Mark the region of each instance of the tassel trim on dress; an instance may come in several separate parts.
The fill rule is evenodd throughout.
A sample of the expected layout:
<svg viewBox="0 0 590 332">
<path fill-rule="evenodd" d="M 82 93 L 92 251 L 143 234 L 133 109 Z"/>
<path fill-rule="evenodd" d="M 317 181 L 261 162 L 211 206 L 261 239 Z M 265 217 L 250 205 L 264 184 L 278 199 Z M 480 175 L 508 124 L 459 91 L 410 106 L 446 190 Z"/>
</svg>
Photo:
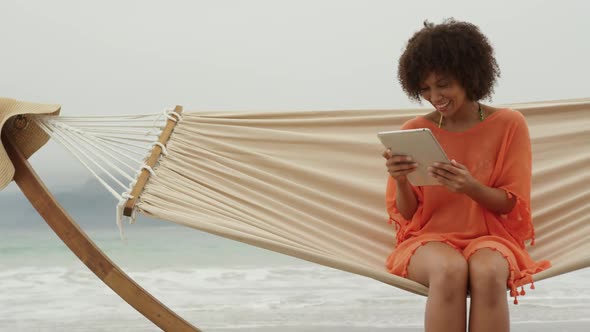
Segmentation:
<svg viewBox="0 0 590 332">
<path fill-rule="evenodd" d="M 513 197 L 517 200 L 513 208 L 509 213 L 500 216 L 506 221 L 503 224 L 504 228 L 516 239 L 522 248 L 525 248 L 525 241 L 531 239 L 530 245 L 533 246 L 535 243 L 535 232 L 532 220 L 529 204 L 518 195 L 507 190 L 508 189 L 500 188 L 504 190 L 509 200 Z"/>
</svg>

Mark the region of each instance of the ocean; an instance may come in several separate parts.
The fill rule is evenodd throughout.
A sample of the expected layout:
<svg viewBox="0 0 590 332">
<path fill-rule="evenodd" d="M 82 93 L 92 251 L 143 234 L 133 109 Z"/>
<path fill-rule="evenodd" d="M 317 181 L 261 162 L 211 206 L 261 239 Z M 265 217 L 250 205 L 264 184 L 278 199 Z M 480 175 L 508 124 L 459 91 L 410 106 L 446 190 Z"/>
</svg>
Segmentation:
<svg viewBox="0 0 590 332">
<path fill-rule="evenodd" d="M 140 218 L 136 224 L 125 226 L 126 241 L 121 240 L 112 217 L 81 216 L 82 211 L 93 211 L 87 207 L 76 212 L 78 220 L 92 220 L 81 225 L 101 249 L 143 287 L 184 318 L 204 331 L 229 332 L 262 331 L 266 332 L 291 331 L 343 332 L 421 330 L 425 298 L 398 289 L 374 280 L 240 243 L 167 222 Z M 19 206 L 16 210 L 32 216 L 21 222 L 0 222 L 0 331 L 156 331 L 160 330 L 123 301 L 81 263 L 39 217 Z M 527 290 L 527 295 L 519 299 L 520 305 L 510 305 L 512 326 L 515 331 L 537 331 L 548 326 L 557 326 L 562 331 L 590 331 L 590 268 L 536 283 L 536 290 Z"/>
</svg>

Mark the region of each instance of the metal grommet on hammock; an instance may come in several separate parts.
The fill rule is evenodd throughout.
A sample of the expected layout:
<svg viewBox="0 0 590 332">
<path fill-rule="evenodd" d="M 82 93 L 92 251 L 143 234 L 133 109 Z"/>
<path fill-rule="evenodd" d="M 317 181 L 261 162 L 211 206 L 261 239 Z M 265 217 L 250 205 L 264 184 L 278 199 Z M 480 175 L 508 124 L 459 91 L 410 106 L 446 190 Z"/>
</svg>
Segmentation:
<svg viewBox="0 0 590 332">
<path fill-rule="evenodd" d="M 29 125 L 30 121 L 24 114 L 19 114 L 14 118 L 12 123 L 13 123 L 14 128 L 19 129 L 17 130 L 22 130 L 26 129 Z"/>
</svg>

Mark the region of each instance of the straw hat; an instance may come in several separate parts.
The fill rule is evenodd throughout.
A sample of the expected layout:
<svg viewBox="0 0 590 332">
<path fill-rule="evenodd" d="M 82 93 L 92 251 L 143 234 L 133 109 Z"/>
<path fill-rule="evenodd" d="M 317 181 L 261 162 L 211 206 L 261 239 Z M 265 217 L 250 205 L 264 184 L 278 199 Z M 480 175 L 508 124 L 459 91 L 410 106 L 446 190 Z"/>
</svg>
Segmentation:
<svg viewBox="0 0 590 332">
<path fill-rule="evenodd" d="M 28 118 L 27 114 L 44 114 L 59 115 L 61 105 L 42 104 L 18 101 L 14 99 L 4 98 L 0 98 L 0 130 L 13 140 L 20 151 L 28 158 L 48 141 L 49 137 L 34 123 Z M 15 170 L 13 164 L 9 158 L 2 142 L 0 145 L 0 190 L 4 189 L 13 179 Z"/>
</svg>

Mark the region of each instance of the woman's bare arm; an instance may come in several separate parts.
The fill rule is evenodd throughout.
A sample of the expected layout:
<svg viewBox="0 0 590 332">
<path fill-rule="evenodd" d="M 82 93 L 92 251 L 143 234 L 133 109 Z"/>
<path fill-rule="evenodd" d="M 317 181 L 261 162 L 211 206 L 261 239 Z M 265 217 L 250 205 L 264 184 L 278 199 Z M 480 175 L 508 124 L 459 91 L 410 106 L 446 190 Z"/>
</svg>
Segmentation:
<svg viewBox="0 0 590 332">
<path fill-rule="evenodd" d="M 408 180 L 396 180 L 396 189 L 397 187 L 396 195 L 396 199 L 397 209 L 406 220 L 411 220 L 413 216 L 417 209 L 418 204 L 416 196 Z"/>
</svg>

